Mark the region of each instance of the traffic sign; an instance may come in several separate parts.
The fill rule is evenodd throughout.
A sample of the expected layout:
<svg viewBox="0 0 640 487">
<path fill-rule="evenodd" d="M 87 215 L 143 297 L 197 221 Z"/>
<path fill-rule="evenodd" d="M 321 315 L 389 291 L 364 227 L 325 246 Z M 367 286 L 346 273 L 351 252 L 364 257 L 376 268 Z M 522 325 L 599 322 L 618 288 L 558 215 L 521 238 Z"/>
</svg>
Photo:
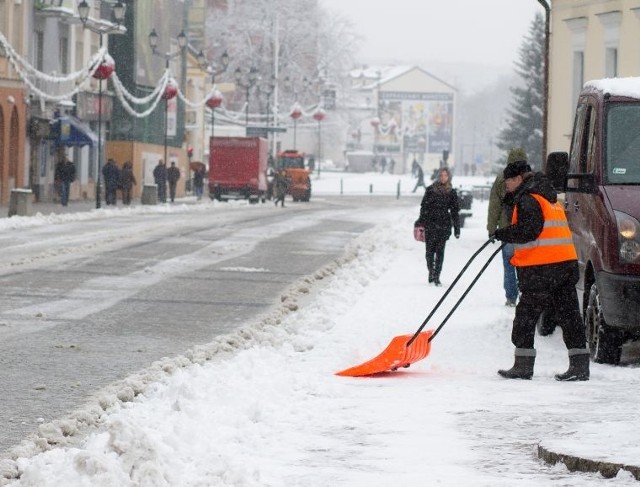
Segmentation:
<svg viewBox="0 0 640 487">
<path fill-rule="evenodd" d="M 251 136 L 256 137 L 267 137 L 269 133 L 286 133 L 286 127 L 264 126 L 246 126 L 246 135 L 247 137 Z"/>
</svg>

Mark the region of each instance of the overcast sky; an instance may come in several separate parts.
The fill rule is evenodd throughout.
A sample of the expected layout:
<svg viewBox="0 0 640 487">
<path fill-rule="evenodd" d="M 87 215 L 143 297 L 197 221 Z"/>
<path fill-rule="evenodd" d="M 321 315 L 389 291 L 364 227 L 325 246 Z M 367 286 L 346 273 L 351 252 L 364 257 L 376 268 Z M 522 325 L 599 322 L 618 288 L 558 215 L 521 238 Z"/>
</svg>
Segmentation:
<svg viewBox="0 0 640 487">
<path fill-rule="evenodd" d="M 513 66 L 513 61 L 517 58 L 518 48 L 527 32 L 536 12 L 545 13 L 538 0 L 319 0 L 329 9 L 341 13 L 352 20 L 358 33 L 363 37 L 361 48 L 364 62 L 422 63 L 429 61 L 476 63 L 507 67 Z"/>
</svg>

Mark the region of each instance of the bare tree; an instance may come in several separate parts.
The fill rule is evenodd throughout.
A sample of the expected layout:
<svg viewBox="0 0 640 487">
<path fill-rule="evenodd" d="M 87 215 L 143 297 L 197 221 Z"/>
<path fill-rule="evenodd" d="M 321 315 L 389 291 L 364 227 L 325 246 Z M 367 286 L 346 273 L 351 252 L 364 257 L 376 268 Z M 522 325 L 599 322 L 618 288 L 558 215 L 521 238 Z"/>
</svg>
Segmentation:
<svg viewBox="0 0 640 487">
<path fill-rule="evenodd" d="M 231 80 L 237 68 L 245 73 L 252 67 L 256 68 L 262 81 L 267 83 L 273 77 L 279 88 L 281 104 L 291 104 L 295 98 L 303 104 L 312 104 L 318 101 L 322 85 L 330 84 L 338 86 L 343 85 L 348 69 L 352 66 L 357 40 L 350 22 L 321 8 L 316 0 L 242 0 L 226 5 L 224 9 L 209 8 L 206 23 L 206 55 L 213 61 L 226 50 L 230 57 L 230 64 L 224 79 Z M 235 107 L 244 103 L 244 96 L 236 93 Z"/>
</svg>

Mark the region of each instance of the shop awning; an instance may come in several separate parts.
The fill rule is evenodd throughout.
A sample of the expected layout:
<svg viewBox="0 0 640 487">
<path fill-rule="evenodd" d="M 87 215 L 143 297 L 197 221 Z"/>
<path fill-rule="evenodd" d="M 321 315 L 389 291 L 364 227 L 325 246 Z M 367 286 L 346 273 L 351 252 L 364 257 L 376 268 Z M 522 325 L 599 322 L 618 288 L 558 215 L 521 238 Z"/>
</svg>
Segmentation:
<svg viewBox="0 0 640 487">
<path fill-rule="evenodd" d="M 87 145 L 94 147 L 98 144 L 97 135 L 84 123 L 75 117 L 68 115 L 53 119 L 52 132 L 56 145 L 79 147 Z"/>
</svg>

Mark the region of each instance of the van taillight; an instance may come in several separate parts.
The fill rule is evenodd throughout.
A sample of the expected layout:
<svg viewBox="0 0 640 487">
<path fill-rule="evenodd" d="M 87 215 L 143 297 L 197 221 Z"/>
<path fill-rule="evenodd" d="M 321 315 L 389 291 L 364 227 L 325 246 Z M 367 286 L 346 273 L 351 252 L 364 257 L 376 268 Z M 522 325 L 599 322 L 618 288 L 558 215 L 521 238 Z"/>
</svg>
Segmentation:
<svg viewBox="0 0 640 487">
<path fill-rule="evenodd" d="M 627 264 L 640 263 L 640 222 L 635 218 L 625 213 L 614 210 L 617 226 L 618 233 L 619 253 L 620 263 Z"/>
</svg>

